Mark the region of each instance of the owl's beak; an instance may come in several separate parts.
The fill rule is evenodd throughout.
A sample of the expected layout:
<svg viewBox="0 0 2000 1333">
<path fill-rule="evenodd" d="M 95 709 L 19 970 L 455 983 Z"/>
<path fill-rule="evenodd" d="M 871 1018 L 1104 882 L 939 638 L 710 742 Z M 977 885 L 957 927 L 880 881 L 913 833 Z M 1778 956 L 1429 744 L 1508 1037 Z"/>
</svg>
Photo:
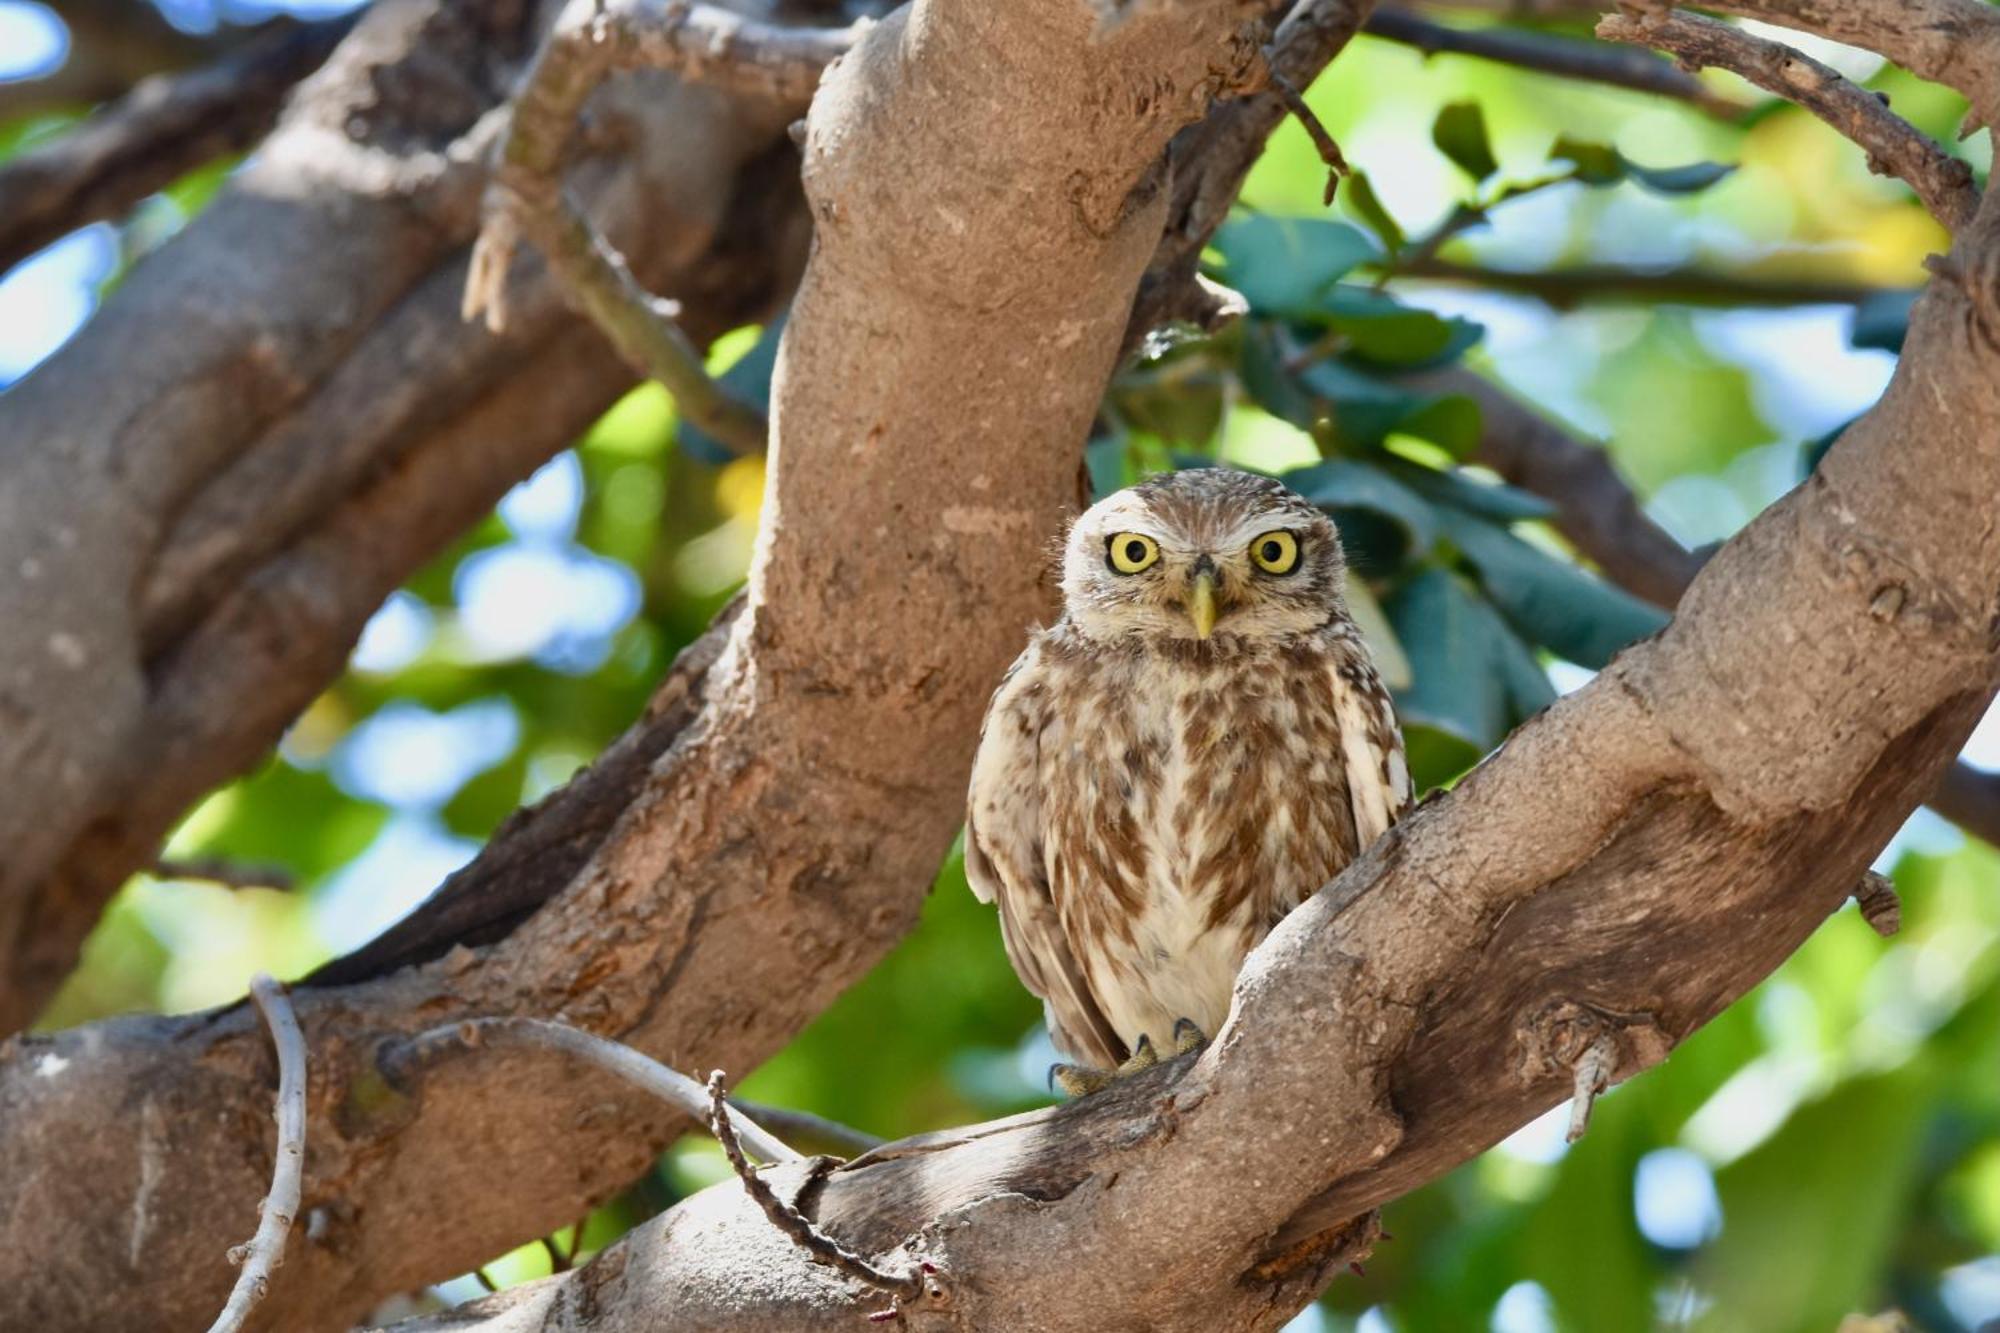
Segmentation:
<svg viewBox="0 0 2000 1333">
<path fill-rule="evenodd" d="M 1215 575 L 1209 570 L 1203 569 L 1198 571 L 1189 583 L 1186 601 L 1186 610 L 1198 640 L 1206 640 L 1211 636 L 1217 617 Z"/>
</svg>

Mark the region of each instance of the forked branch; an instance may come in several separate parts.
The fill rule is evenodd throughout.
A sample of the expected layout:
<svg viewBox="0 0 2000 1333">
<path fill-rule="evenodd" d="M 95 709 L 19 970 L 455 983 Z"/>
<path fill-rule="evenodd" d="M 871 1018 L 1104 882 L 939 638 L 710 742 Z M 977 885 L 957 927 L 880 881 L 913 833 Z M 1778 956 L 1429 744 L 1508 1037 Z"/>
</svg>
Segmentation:
<svg viewBox="0 0 2000 1333">
<path fill-rule="evenodd" d="M 1661 14 L 1609 15 L 1598 24 L 1598 35 L 1606 40 L 1649 45 L 1672 52 L 1686 67 L 1721 67 L 1808 110 L 1866 150 L 1870 170 L 1906 181 L 1938 221 L 1955 234 L 1969 223 L 1980 199 L 1967 163 L 1952 157 L 1890 110 L 1884 99 L 1850 81 L 1834 69 L 1786 45 L 1710 19 L 1671 11 Z"/>
</svg>

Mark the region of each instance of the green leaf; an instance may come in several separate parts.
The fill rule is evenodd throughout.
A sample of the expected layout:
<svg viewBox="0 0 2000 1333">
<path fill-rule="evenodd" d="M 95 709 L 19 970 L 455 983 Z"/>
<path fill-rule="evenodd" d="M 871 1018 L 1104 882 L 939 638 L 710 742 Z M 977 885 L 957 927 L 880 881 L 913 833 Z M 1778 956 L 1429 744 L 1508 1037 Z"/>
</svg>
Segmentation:
<svg viewBox="0 0 2000 1333">
<path fill-rule="evenodd" d="M 1383 460 L 1383 466 L 1405 485 L 1432 502 L 1506 523 L 1547 518 L 1555 513 L 1555 507 L 1534 494 L 1503 484 L 1480 481 L 1460 471 L 1444 471 L 1398 458 Z"/>
<path fill-rule="evenodd" d="M 1406 721 L 1424 725 L 1461 741 L 1483 755 L 1505 736 L 1514 717 L 1508 685 L 1495 660 L 1512 634 L 1459 576 L 1433 566 L 1400 587 L 1383 605 L 1398 639 L 1402 643 L 1415 677 L 1411 687 L 1397 696 L 1399 713 Z"/>
<path fill-rule="evenodd" d="M 1483 111 L 1478 103 L 1467 101 L 1448 104 L 1440 110 L 1433 125 L 1432 138 L 1437 147 L 1477 184 L 1497 173 L 1498 164 L 1492 150 Z"/>
<path fill-rule="evenodd" d="M 1850 344 L 1856 348 L 1882 350 L 1900 354 L 1907 334 L 1909 318 L 1917 295 L 1916 290 L 1883 292 L 1870 295 L 1855 307 L 1849 336 Z"/>
<path fill-rule="evenodd" d="M 1343 194 L 1352 210 L 1376 236 L 1388 252 L 1393 254 L 1401 250 L 1407 241 L 1404 231 L 1376 194 L 1366 173 L 1358 169 L 1351 171 L 1345 182 Z"/>
<path fill-rule="evenodd" d="M 717 378 L 718 383 L 742 401 L 768 409 L 772 379 L 781 336 L 788 314 L 786 310 L 773 318 L 747 352 Z M 736 455 L 732 449 L 694 425 L 682 421 L 675 436 L 681 448 L 692 457 L 717 466 L 733 461 Z"/>
<path fill-rule="evenodd" d="M 1093 499 L 1101 499 L 1130 484 L 1127 459 L 1127 443 L 1124 437 L 1112 437 L 1091 441 L 1085 448 L 1085 459 L 1090 478 Z"/>
<path fill-rule="evenodd" d="M 1363 510 L 1384 517 L 1394 524 L 1402 535 L 1403 555 L 1426 553 L 1436 541 L 1437 526 L 1429 504 L 1379 468 L 1366 463 L 1336 458 L 1282 474 L 1279 479 L 1300 495 L 1333 513 L 1337 524 L 1345 528 L 1348 521 L 1344 515 Z"/>
<path fill-rule="evenodd" d="M 1380 257 L 1376 246 L 1364 232 L 1346 223 L 1322 219 L 1250 214 L 1230 219 L 1218 232 L 1212 244 L 1224 259 L 1223 279 L 1244 297 L 1254 312 L 1279 315 L 1310 314 L 1330 286 L 1358 265 Z"/>
<path fill-rule="evenodd" d="M 1244 388 L 1256 403 L 1274 416 L 1310 432 L 1323 413 L 1315 398 L 1286 367 L 1286 362 L 1300 349 L 1281 326 L 1265 320 L 1253 319 L 1247 322 L 1239 352 L 1238 369 Z"/>
<path fill-rule="evenodd" d="M 1479 572 L 1487 596 L 1517 629 L 1532 641 L 1581 666 L 1603 668 L 1617 652 L 1635 640 L 1657 631 L 1668 619 L 1665 613 L 1479 518 L 1438 509 L 1447 534 Z"/>
<path fill-rule="evenodd" d="M 1382 381 L 1336 359 L 1322 359 L 1302 369 L 1295 378 L 1320 401 L 1321 415 L 1326 423 L 1322 445 L 1349 450 L 1374 449 L 1386 436 L 1434 400 Z"/>
<path fill-rule="evenodd" d="M 1563 135 L 1555 139 L 1550 156 L 1574 163 L 1573 179 L 1595 186 L 1613 185 L 1629 180 L 1656 193 L 1679 194 L 1696 192 L 1710 187 L 1733 172 L 1733 165 L 1704 161 L 1668 168 L 1652 168 L 1633 163 L 1611 146 Z"/>
<path fill-rule="evenodd" d="M 1318 308 L 1324 323 L 1347 337 L 1351 353 L 1371 362 L 1404 369 L 1454 360 L 1478 341 L 1484 329 L 1476 323 L 1456 317 L 1447 318 L 1419 307 L 1409 306 L 1384 293 L 1359 285 L 1341 284 L 1332 289 Z"/>
</svg>

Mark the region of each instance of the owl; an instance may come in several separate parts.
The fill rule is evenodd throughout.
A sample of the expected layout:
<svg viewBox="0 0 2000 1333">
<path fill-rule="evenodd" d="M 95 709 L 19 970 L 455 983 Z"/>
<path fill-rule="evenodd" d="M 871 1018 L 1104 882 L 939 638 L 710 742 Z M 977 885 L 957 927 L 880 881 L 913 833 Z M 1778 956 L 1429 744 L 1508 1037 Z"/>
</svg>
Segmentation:
<svg viewBox="0 0 2000 1333">
<path fill-rule="evenodd" d="M 1316 507 L 1271 478 L 1233 470 L 1199 469 L 1158 476 L 1105 498 L 1075 520 L 1063 545 L 1063 616 L 1033 637 L 995 692 L 985 718 L 969 791 L 964 865 L 976 896 L 997 905 L 1005 948 L 1023 984 L 1043 1000 L 1053 1042 L 1078 1064 L 1057 1064 L 1051 1075 L 1071 1096 L 1097 1090 L 1115 1076 L 1200 1044 L 1223 1023 L 1242 960 L 1283 916 L 1333 878 L 1396 819 L 1410 800 L 1410 778 L 1391 702 L 1345 603 L 1345 561 L 1335 524 Z"/>
</svg>

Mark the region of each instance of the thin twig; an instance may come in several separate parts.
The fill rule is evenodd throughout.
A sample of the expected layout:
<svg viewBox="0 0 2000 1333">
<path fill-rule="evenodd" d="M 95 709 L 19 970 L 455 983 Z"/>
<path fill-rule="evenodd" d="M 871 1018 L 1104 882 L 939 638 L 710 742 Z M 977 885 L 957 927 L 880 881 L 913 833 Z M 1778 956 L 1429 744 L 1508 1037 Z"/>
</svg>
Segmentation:
<svg viewBox="0 0 2000 1333">
<path fill-rule="evenodd" d="M 1596 1097 L 1606 1090 L 1617 1057 L 1617 1039 L 1614 1033 L 1607 1032 L 1598 1036 L 1579 1056 L 1574 1067 L 1574 1082 L 1570 1121 L 1566 1134 L 1566 1142 L 1576 1143 L 1587 1130 Z"/>
<path fill-rule="evenodd" d="M 728 1102 L 725 1072 L 719 1069 L 712 1072 L 707 1086 L 709 1124 L 736 1174 L 768 1220 L 812 1258 L 873 1287 L 890 1293 L 900 1300 L 924 1295 L 928 1285 L 927 1275 L 936 1271 L 922 1264 L 903 1274 L 890 1273 L 821 1231 L 797 1209 L 781 1201 L 746 1160 L 736 1136 L 736 1114 Z"/>
<path fill-rule="evenodd" d="M 1865 872 L 1854 896 L 1858 908 L 1865 921 L 1880 936 L 1886 938 L 1893 936 L 1900 930 L 1901 920 L 1900 900 L 1893 882 L 1878 872 L 1872 870 Z"/>
<path fill-rule="evenodd" d="M 787 27 L 756 22 L 710 5 L 628 0 L 570 0 L 533 64 L 515 106 L 487 204 L 487 219 L 475 246 L 463 301 L 464 318 L 481 317 L 495 333 L 506 328 L 505 282 L 514 251 L 523 236 L 543 252 L 567 293 L 597 324 L 628 363 L 670 390 L 684 419 L 741 454 L 762 452 L 769 427 L 761 408 L 739 401 L 708 374 L 699 350 L 677 325 L 678 307 L 647 292 L 620 255 L 570 200 L 561 185 L 567 147 L 584 101 L 613 70 L 644 67 L 670 70 L 685 79 L 715 83 L 803 111 L 827 64 L 850 47 L 862 28 Z"/>
<path fill-rule="evenodd" d="M 218 858 L 158 858 L 148 867 L 146 873 L 157 879 L 208 883 L 234 889 L 266 889 L 288 893 L 296 887 L 296 880 L 290 871 L 278 866 L 241 864 Z"/>
<path fill-rule="evenodd" d="M 1829 67 L 1780 42 L 1769 40 L 1717 21 L 1671 11 L 1657 14 L 1607 16 L 1598 24 L 1597 35 L 1607 40 L 1650 45 L 1672 52 L 1685 66 L 1725 68 L 1766 90 L 1802 106 L 1866 150 L 1870 170 L 1904 180 L 1938 221 L 1955 234 L 1970 222 L 1980 200 L 1968 165 L 1950 155 L 1889 109 L 1885 99 L 1857 85 Z"/>
<path fill-rule="evenodd" d="M 1362 30 L 1370 35 L 1417 49 L 1427 56 L 1440 53 L 1462 55 L 1573 80 L 1640 91 L 1684 101 L 1722 119 L 1738 119 L 1751 108 L 1714 91 L 1697 78 L 1664 59 L 1595 41 L 1497 26 L 1463 29 L 1426 19 L 1400 6 L 1389 6 L 1372 15 Z"/>
<path fill-rule="evenodd" d="M 279 1078 L 275 1109 L 277 1139 L 271 1188 L 260 1206 L 259 1226 L 249 1243 L 229 1250 L 230 1260 L 242 1267 L 226 1304 L 208 1333 L 235 1333 L 266 1294 L 272 1272 L 282 1263 L 286 1242 L 300 1202 L 306 1120 L 307 1058 L 302 1032 L 284 989 L 269 976 L 260 973 L 251 981 L 250 994 L 270 1032 L 277 1059 Z"/>
<path fill-rule="evenodd" d="M 1330 207 L 1334 201 L 1340 179 L 1351 174 L 1351 168 L 1338 145 L 1294 84 L 1271 66 L 1270 51 L 1265 54 L 1267 80 L 1286 108 L 1306 131 L 1328 172 L 1328 176 L 1323 195 L 1323 205 Z"/>
<path fill-rule="evenodd" d="M 391 1081 L 404 1081 L 417 1070 L 428 1068 L 442 1057 L 486 1046 L 507 1046 L 555 1049 L 598 1067 L 655 1096 L 697 1120 L 708 1120 L 711 1109 L 701 1084 L 630 1047 L 559 1022 L 519 1016 L 500 1016 L 472 1019 L 427 1030 L 386 1050 L 378 1062 Z M 800 1161 L 801 1155 L 736 1111 L 731 1116 L 735 1131 L 758 1157 L 768 1162 Z"/>
<path fill-rule="evenodd" d="M 791 1143 L 825 1148 L 840 1156 L 856 1156 L 881 1146 L 886 1140 L 842 1123 L 807 1112 L 732 1098 L 731 1104 L 750 1119 Z"/>
</svg>

